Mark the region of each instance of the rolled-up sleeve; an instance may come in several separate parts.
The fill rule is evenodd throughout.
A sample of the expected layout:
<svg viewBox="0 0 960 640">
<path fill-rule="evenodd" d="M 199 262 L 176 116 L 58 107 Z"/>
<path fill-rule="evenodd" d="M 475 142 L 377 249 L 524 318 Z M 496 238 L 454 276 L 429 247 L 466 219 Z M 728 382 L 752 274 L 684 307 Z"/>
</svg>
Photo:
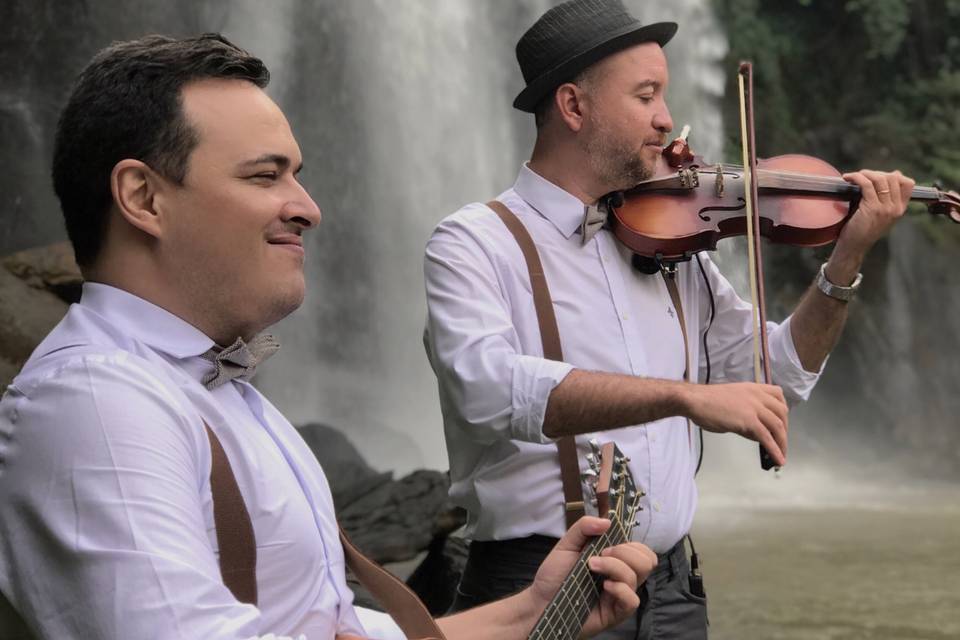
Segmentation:
<svg viewBox="0 0 960 640">
<path fill-rule="evenodd" d="M 476 224 L 469 229 L 455 218 L 447 219 L 438 226 L 427 245 L 424 271 L 428 312 L 424 341 L 428 356 L 438 380 L 442 410 L 447 424 L 456 423 L 474 441 L 485 443 L 505 438 L 537 443 L 552 442 L 541 432 L 549 394 L 573 368 L 570 364 L 544 359 L 538 345 L 536 354 L 524 355 L 511 313 L 509 297 L 504 290 L 505 283 L 495 266 L 507 258 L 495 253 L 498 242 L 491 238 L 481 241 L 477 234 L 494 233 L 490 225 Z M 476 215 L 493 215 L 477 210 Z M 497 218 L 490 222 L 501 224 Z"/>
<path fill-rule="evenodd" d="M 749 381 L 754 379 L 753 314 L 751 305 L 740 298 L 734 289 L 709 258 L 704 256 L 702 260 L 713 295 L 715 314 L 707 336 L 708 354 L 701 351 L 700 362 L 701 381 L 705 377 L 707 360 L 709 354 L 711 382 L 726 382 Z M 823 368 L 817 372 L 806 371 L 800 362 L 790 330 L 791 317 L 780 323 L 767 322 L 768 344 L 772 382 L 782 387 L 786 399 L 791 406 L 807 399 L 818 381 Z M 707 328 L 710 308 L 710 290 L 701 286 L 702 327 Z"/>
</svg>

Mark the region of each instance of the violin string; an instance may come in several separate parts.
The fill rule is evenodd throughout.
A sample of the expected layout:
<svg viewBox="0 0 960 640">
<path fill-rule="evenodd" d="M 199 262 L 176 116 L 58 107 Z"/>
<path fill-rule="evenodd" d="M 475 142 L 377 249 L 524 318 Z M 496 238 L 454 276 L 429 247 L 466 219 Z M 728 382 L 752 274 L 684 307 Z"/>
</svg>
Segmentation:
<svg viewBox="0 0 960 640">
<path fill-rule="evenodd" d="M 759 169 L 757 173 L 762 182 L 764 178 L 776 180 L 782 180 L 789 183 L 788 187 L 802 188 L 831 187 L 857 194 L 861 190 L 857 185 L 850 183 L 837 176 L 821 176 L 790 171 L 780 170 Z M 912 192 L 913 198 L 929 199 L 939 197 L 939 192 L 935 187 L 915 186 Z M 705 167 L 708 174 L 711 168 L 715 173 L 718 166 L 725 170 L 743 171 L 742 165 L 726 164 L 722 165 L 711 165 Z"/>
</svg>

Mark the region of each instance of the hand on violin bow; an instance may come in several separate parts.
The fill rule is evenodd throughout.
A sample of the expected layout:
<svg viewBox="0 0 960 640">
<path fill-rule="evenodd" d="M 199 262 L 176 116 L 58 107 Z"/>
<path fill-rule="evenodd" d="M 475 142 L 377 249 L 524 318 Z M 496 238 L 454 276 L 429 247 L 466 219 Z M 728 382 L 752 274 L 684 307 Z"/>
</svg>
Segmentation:
<svg viewBox="0 0 960 640">
<path fill-rule="evenodd" d="M 701 385 L 687 385 L 684 415 L 705 430 L 716 433 L 734 433 L 763 445 L 778 466 L 784 465 L 786 461 L 788 421 L 788 408 L 782 390 L 779 386 L 757 383 L 736 383 Z"/>
<path fill-rule="evenodd" d="M 861 198 L 856 211 L 841 232 L 827 268 L 828 279 L 835 284 L 846 286 L 854 279 L 866 254 L 875 243 L 889 231 L 905 212 L 916 182 L 898 171 L 886 172 L 862 170 L 842 175 L 845 180 L 860 187 Z"/>
<path fill-rule="evenodd" d="M 605 549 L 601 554 L 590 559 L 589 566 L 591 571 L 605 578 L 599 603 L 590 613 L 584 625 L 581 637 L 588 637 L 622 622 L 641 604 L 636 593 L 638 585 L 643 583 L 658 563 L 656 554 L 645 545 L 633 541 Z M 605 532 L 610 525 L 609 520 L 592 517 L 583 517 L 572 526 L 544 560 L 527 592 L 534 601 L 534 611 L 542 611 L 553 598 L 578 559 L 588 540 Z"/>
</svg>

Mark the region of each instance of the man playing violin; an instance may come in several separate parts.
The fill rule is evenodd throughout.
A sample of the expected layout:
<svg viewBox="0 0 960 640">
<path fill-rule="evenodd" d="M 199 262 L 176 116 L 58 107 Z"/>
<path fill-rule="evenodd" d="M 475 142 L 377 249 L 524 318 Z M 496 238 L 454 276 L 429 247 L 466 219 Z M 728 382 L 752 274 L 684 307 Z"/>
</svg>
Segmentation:
<svg viewBox="0 0 960 640">
<path fill-rule="evenodd" d="M 215 34 L 179 40 L 158 36 L 114 44 L 98 54 L 81 74 L 58 124 L 52 176 L 84 280 L 82 298 L 35 351 L 0 403 L 0 589 L 35 637 L 65 639 L 199 639 L 404 637 L 394 623 L 352 605 L 329 487 L 322 470 L 292 425 L 248 382 L 259 361 L 278 346 L 259 332 L 298 308 L 305 294 L 303 234 L 320 223 L 320 211 L 298 179 L 302 156 L 283 113 L 264 91 L 270 75 L 263 63 Z M 450 640 L 478 638 L 525 639 L 588 540 L 608 529 L 608 521 L 586 517 L 556 546 L 531 587 L 484 608 L 438 620 L 438 629 Z M 587 619 L 586 634 L 625 618 L 639 603 L 635 591 L 657 560 L 643 544 L 626 543 L 589 559 L 589 568 L 605 577 L 601 600 Z M 253 549 L 255 567 L 224 562 L 246 544 Z M 236 493 L 218 495 L 225 456 Z M 245 517 L 251 537 L 241 537 Z"/>
<path fill-rule="evenodd" d="M 789 405 L 807 399 L 843 327 L 865 255 L 904 213 L 914 182 L 897 172 L 860 171 L 843 177 L 863 190 L 859 208 L 843 229 L 819 278 L 786 321 L 768 324 L 772 385 L 747 382 L 753 377 L 752 312 L 706 254 L 679 265 L 674 280 L 635 270 L 631 253 L 605 228 L 598 202 L 606 194 L 631 188 L 651 176 L 673 124 L 665 100 L 669 76 L 663 49 L 678 28 L 673 22 L 642 25 L 616 0 L 573 0 L 547 11 L 519 40 L 516 52 L 526 85 L 513 106 L 534 115 L 537 135 L 530 161 L 521 168 L 515 184 L 489 205 L 471 203 L 440 222 L 426 247 L 425 276 L 428 312 L 424 343 L 438 382 L 452 477 L 451 498 L 469 511 L 467 535 L 473 541 L 454 609 L 473 607 L 528 584 L 541 558 L 566 529 L 563 480 L 555 440 L 572 435 L 581 453 L 590 433 L 616 442 L 629 458 L 634 482 L 646 491 L 634 536 L 659 553 L 659 566 L 642 588 L 639 614 L 608 636 L 619 638 L 706 638 L 706 599 L 692 583 L 683 541 L 691 526 L 698 496 L 694 478 L 699 452 L 689 421 L 711 432 L 736 434 L 762 444 L 778 466 L 786 462 Z M 532 238 L 549 291 L 547 311 L 535 304 L 526 254 L 505 222 L 511 215 Z M 564 361 L 547 358 L 542 319 L 553 309 Z"/>
</svg>

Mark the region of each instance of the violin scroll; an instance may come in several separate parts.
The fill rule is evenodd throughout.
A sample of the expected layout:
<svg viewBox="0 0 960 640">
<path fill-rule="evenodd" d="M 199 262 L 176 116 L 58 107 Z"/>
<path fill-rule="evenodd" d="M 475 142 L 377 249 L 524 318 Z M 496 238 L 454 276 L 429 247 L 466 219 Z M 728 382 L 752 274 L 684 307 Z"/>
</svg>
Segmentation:
<svg viewBox="0 0 960 640">
<path fill-rule="evenodd" d="M 928 210 L 933 214 L 946 216 L 955 223 L 960 224 L 960 193 L 953 191 L 947 191 L 937 188 L 936 190 L 937 200 L 928 204 Z"/>
</svg>

